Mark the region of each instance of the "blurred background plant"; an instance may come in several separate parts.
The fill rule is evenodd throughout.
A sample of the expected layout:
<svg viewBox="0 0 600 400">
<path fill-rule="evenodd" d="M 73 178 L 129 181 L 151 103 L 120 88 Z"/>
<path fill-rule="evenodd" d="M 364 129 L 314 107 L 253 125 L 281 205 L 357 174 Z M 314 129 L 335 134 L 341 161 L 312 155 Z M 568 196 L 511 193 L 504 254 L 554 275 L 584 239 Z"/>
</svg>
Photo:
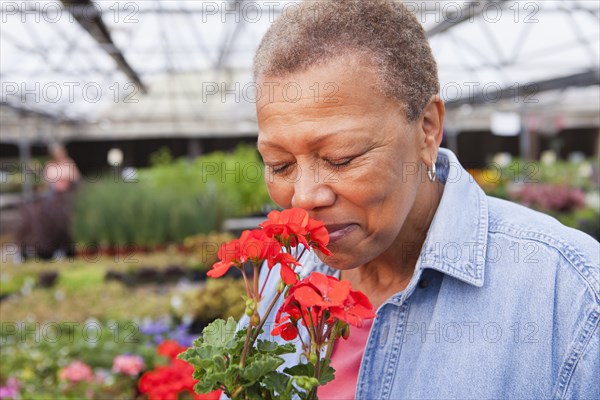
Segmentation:
<svg viewBox="0 0 600 400">
<path fill-rule="evenodd" d="M 139 245 L 150 247 L 167 243 L 181 243 L 186 237 L 194 234 L 218 231 L 224 219 L 257 213 L 271 203 L 263 181 L 263 166 L 254 148 L 241 144 L 232 153 L 216 152 L 191 160 L 183 158 L 173 160 L 165 147 L 152 155 L 152 167 L 138 170 L 133 179 L 125 180 L 109 176 L 96 183 L 89 183 L 79 191 L 75 204 L 73 219 L 73 233 L 75 241 L 84 245 L 98 245 L 102 247 Z"/>
<path fill-rule="evenodd" d="M 111 323 L 137 323 L 143 344 L 118 345 L 103 337 L 97 344 L 39 341 L 28 337 L 18 341 L 4 329 L 1 334 L 0 398 L 140 398 L 134 377 L 116 374 L 110 365 L 117 357 L 130 354 L 129 365 L 138 365 L 136 355 L 143 358 L 145 371 L 152 370 L 156 346 L 165 339 L 188 340 L 207 319 L 239 313 L 228 306 L 240 287 L 234 275 L 225 287 L 205 282 L 206 271 L 214 261 L 219 244 L 230 238 L 222 230 L 237 233 L 266 207 L 273 207 L 263 182 L 264 169 L 255 148 L 258 131 L 253 94 L 252 55 L 274 14 L 285 11 L 288 1 L 262 9 L 262 17 L 240 27 L 240 12 L 225 19 L 220 11 L 230 14 L 228 1 L 217 2 L 217 12 L 206 14 L 203 2 L 185 1 L 109 2 L 103 1 L 57 1 L 58 16 L 28 2 L 15 2 L 0 27 L 3 81 L 9 84 L 0 108 L 2 131 L 0 138 L 0 320 L 3 328 L 27 323 L 27 330 L 44 323 L 97 321 L 108 334 Z M 598 159 L 582 159 L 599 155 L 597 57 L 585 57 L 598 43 L 598 3 L 590 1 L 535 2 L 538 24 L 526 23 L 524 8 L 500 4 L 506 23 L 490 24 L 481 12 L 467 24 L 446 24 L 451 34 L 436 32 L 440 18 L 421 2 L 415 8 L 427 31 L 435 35 L 432 48 L 438 62 L 442 87 L 450 88 L 457 82 L 473 82 L 477 93 L 485 95 L 490 82 L 546 87 L 552 81 L 553 90 L 493 100 L 481 95 L 453 98 L 452 90 L 444 94 L 447 105 L 443 146 L 453 150 L 464 165 L 480 168 L 472 173 L 487 193 L 547 212 L 566 224 L 599 237 Z M 72 193 L 77 197 L 71 219 L 70 246 L 58 247 L 60 236 L 52 229 L 57 207 L 40 205 L 49 188 L 42 175 L 49 156 L 48 145 L 63 144 L 83 177 Z M 84 24 L 72 12 L 90 7 L 94 18 Z M 472 47 L 490 50 L 486 57 L 466 57 Z M 494 30 L 494 35 L 471 35 L 475 27 Z M 26 225 L 27 241 L 18 240 L 18 226 Z M 494 40 L 494 36 L 511 38 L 514 34 L 528 41 Z M 540 160 L 535 162 L 512 158 L 509 154 Z M 547 40 L 556 31 L 562 40 Z M 90 101 L 96 88 L 99 102 Z M 512 94 L 513 86 L 501 90 Z M 582 41 L 581 32 L 591 35 Z M 53 97 L 54 88 L 63 93 Z"/>
<path fill-rule="evenodd" d="M 520 159 L 512 159 L 504 154 L 497 155 L 488 165 L 487 169 L 478 169 L 470 171 L 474 178 L 487 194 L 519 203 L 557 218 L 563 224 L 583 231 L 600 240 L 600 160 L 579 158 L 569 161 L 559 161 L 551 150 L 543 153 L 539 161 L 527 161 Z"/>
<path fill-rule="evenodd" d="M 182 346 L 189 346 L 206 324 L 216 318 L 241 317 L 240 299 L 244 291 L 243 281 L 234 276 L 218 281 L 206 281 L 195 271 L 206 270 L 214 258 L 217 245 L 231 236 L 225 234 L 209 235 L 191 236 L 185 240 L 190 250 L 182 253 L 178 246 L 171 246 L 159 252 L 136 252 L 109 255 L 97 254 L 48 262 L 33 258 L 19 264 L 3 263 L 0 270 L 2 297 L 0 304 L 0 359 L 0 389 L 6 398 L 37 399 L 130 399 L 144 397 L 139 391 L 139 382 L 144 373 L 171 362 L 156 355 L 157 347 L 168 340 L 175 340 Z M 135 284 L 125 279 L 113 279 L 120 274 L 141 280 Z M 139 373 L 124 373 L 138 368 Z"/>
</svg>

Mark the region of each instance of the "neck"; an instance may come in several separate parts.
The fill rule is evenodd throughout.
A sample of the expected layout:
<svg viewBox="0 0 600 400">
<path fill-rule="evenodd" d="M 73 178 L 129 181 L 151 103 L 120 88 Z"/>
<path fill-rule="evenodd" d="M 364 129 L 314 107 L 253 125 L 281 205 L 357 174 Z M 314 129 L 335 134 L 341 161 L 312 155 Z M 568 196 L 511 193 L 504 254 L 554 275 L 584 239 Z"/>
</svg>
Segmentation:
<svg viewBox="0 0 600 400">
<path fill-rule="evenodd" d="M 353 289 L 363 291 L 369 298 L 376 309 L 394 294 L 405 289 L 411 279 L 424 242 L 428 231 L 442 196 L 444 187 L 441 182 L 428 183 L 423 185 L 423 190 L 417 198 L 401 230 L 390 248 L 373 260 L 355 269 L 341 271 L 341 278 L 351 281 Z"/>
</svg>

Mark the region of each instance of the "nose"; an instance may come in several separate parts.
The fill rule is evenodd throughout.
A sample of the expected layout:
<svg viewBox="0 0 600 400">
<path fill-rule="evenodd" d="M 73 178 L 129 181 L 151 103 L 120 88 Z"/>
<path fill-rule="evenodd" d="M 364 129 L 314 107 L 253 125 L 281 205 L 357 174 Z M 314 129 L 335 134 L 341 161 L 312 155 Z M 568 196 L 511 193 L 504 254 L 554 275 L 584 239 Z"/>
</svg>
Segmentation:
<svg viewBox="0 0 600 400">
<path fill-rule="evenodd" d="M 316 173 L 314 169 L 305 168 L 300 170 L 301 171 L 294 184 L 294 191 L 292 199 L 292 207 L 296 207 L 304 209 L 308 211 L 333 205 L 335 203 L 336 195 L 334 190 L 321 174 Z"/>
</svg>

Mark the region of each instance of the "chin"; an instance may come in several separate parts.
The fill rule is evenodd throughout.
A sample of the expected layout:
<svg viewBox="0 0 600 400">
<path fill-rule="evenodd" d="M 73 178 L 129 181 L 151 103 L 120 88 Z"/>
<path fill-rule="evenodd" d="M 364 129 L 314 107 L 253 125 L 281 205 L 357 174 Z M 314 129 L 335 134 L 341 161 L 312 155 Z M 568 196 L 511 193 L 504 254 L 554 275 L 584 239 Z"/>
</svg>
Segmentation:
<svg viewBox="0 0 600 400">
<path fill-rule="evenodd" d="M 357 267 L 361 264 L 356 261 L 356 258 L 354 258 L 349 255 L 340 255 L 340 253 L 336 254 L 336 253 L 332 248 L 333 254 L 330 256 L 325 256 L 321 253 L 317 251 L 318 258 L 329 267 L 339 270 L 348 270 L 353 269 Z"/>
</svg>

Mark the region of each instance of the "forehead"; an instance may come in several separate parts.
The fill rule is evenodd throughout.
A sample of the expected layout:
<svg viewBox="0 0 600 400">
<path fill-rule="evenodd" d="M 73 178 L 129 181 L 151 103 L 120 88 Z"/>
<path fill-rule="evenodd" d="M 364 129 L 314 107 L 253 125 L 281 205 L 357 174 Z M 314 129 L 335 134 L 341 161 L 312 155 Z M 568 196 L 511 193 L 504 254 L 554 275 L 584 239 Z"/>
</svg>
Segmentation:
<svg viewBox="0 0 600 400">
<path fill-rule="evenodd" d="M 326 106 L 345 105 L 355 102 L 363 97 L 382 97 L 379 90 L 379 77 L 377 68 L 369 63 L 362 61 L 355 56 L 338 57 L 325 62 L 314 65 L 304 70 L 283 76 L 266 76 L 259 80 L 260 94 L 257 104 L 257 111 L 260 115 L 264 108 L 276 107 L 282 103 L 300 103 L 304 106 Z"/>
<path fill-rule="evenodd" d="M 293 132 L 311 133 L 315 142 L 326 140 L 332 134 L 339 132 L 365 131 L 367 126 L 372 126 L 385 112 L 403 113 L 401 104 L 395 99 L 391 99 L 382 94 L 379 86 L 379 79 L 376 68 L 358 60 L 354 60 L 346 58 L 333 60 L 325 64 L 311 67 L 299 73 L 295 73 L 282 78 L 266 77 L 259 81 L 261 95 L 257 104 L 257 111 L 259 127 L 259 146 L 275 137 L 279 140 L 284 133 L 288 138 Z"/>
</svg>

